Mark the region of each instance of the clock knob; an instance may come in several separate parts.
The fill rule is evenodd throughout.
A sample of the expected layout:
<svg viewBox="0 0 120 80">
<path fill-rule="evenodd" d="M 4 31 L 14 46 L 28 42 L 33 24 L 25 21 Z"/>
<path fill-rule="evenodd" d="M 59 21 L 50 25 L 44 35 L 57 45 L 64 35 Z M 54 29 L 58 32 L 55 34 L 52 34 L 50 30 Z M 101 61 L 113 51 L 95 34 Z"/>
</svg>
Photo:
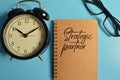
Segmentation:
<svg viewBox="0 0 120 80">
<path fill-rule="evenodd" d="M 8 17 L 12 17 L 17 15 L 18 14 L 22 12 L 24 12 L 24 10 L 20 8 L 17 8 L 12 10 L 8 13 Z"/>
<path fill-rule="evenodd" d="M 34 8 L 33 11 L 36 15 L 37 14 L 43 18 L 43 19 L 48 20 L 49 20 L 50 17 L 49 14 L 42 9 L 38 8 Z"/>
</svg>

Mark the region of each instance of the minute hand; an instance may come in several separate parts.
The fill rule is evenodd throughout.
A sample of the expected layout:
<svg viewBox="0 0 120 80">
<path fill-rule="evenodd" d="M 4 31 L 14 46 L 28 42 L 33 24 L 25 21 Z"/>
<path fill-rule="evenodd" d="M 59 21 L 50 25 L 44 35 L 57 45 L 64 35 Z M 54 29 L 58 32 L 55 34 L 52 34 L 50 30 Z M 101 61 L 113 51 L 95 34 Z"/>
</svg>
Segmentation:
<svg viewBox="0 0 120 80">
<path fill-rule="evenodd" d="M 38 27 L 32 30 L 25 34 L 27 35 L 33 32 L 39 28 L 41 27 Z"/>
</svg>

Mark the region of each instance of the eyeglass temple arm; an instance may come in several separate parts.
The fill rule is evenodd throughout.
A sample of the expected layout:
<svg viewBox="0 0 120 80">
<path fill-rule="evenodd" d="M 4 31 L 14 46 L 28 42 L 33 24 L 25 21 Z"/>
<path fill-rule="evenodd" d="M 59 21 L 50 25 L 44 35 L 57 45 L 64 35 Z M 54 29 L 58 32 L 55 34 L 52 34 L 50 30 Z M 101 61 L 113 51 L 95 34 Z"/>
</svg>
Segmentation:
<svg viewBox="0 0 120 80">
<path fill-rule="evenodd" d="M 96 1 L 93 1 L 85 0 L 85 2 L 92 4 L 101 9 L 99 5 L 98 1 L 94 0 Z M 104 13 L 104 11 L 101 12 L 96 14 L 94 13 L 90 10 L 89 9 L 86 4 L 84 4 L 87 10 L 94 15 L 98 15 Z"/>
</svg>

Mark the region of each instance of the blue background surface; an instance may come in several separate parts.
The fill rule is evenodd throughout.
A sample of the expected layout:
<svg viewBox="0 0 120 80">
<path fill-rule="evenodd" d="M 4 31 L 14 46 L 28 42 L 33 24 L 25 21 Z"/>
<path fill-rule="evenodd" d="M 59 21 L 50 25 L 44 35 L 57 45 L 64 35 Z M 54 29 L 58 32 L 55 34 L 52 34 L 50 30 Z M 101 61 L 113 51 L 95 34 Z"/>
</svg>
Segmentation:
<svg viewBox="0 0 120 80">
<path fill-rule="evenodd" d="M 51 57 L 53 53 L 52 52 L 52 39 L 51 42 L 47 50 L 43 55 L 44 59 L 44 61 L 40 61 L 38 57 L 34 58 L 30 60 L 26 60 L 24 61 L 15 59 L 11 62 L 9 61 L 9 57 L 10 57 L 4 50 L 0 42 L 0 80 L 52 80 L 51 75 L 52 77 L 52 71 L 51 67 L 52 63 L 51 64 L 52 59 Z M 96 16 L 100 19 L 99 24 L 99 43 L 98 50 L 99 48 L 98 57 L 98 80 L 120 80 L 120 39 L 119 37 L 115 38 L 113 37 L 109 37 L 103 32 L 101 28 L 102 22 L 103 21 L 105 17 L 104 15 L 99 15 L 101 16 Z M 82 0 L 40 0 L 42 7 L 47 7 L 47 12 L 50 14 L 51 18 L 49 22 L 47 22 L 48 27 L 50 31 L 52 38 L 52 32 L 53 34 L 52 27 L 53 29 L 52 21 L 56 19 L 96 19 L 96 17 L 95 16 L 91 16 L 85 8 L 83 4 Z M 10 10 L 16 6 L 16 3 L 20 0 L 2 0 L 0 3 L 0 31 L 2 27 L 2 26 L 6 19 L 7 18 L 7 14 Z M 102 1 L 106 7 L 112 14 L 120 20 L 120 0 L 102 0 Z M 24 3 L 23 5 L 22 3 L 22 8 L 29 8 L 29 9 L 33 8 L 38 5 L 31 3 Z"/>
</svg>

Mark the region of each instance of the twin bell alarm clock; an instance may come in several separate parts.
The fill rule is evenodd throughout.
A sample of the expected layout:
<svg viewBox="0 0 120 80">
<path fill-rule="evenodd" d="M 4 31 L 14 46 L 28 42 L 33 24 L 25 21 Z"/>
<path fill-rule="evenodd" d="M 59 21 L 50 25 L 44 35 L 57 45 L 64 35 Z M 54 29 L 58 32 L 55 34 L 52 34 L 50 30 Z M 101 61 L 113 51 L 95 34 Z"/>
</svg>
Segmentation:
<svg viewBox="0 0 120 80">
<path fill-rule="evenodd" d="M 2 39 L 1 37 L 2 44 L 5 49 L 10 56 L 11 56 L 10 60 L 12 60 L 12 58 L 20 59 L 23 60 L 30 59 L 37 56 L 42 60 L 42 54 L 45 49 L 46 48 L 49 41 L 49 34 L 47 26 L 45 22 L 45 20 L 49 20 L 49 16 L 47 12 L 41 8 L 41 5 L 39 1 L 35 0 L 24 0 L 19 2 L 18 1 L 16 8 L 12 10 L 8 13 L 8 18 L 3 27 L 2 32 Z M 25 10 L 21 8 L 20 9 L 20 4 L 24 2 L 34 2 L 38 4 L 40 6 L 35 8 L 31 10 Z"/>
</svg>

